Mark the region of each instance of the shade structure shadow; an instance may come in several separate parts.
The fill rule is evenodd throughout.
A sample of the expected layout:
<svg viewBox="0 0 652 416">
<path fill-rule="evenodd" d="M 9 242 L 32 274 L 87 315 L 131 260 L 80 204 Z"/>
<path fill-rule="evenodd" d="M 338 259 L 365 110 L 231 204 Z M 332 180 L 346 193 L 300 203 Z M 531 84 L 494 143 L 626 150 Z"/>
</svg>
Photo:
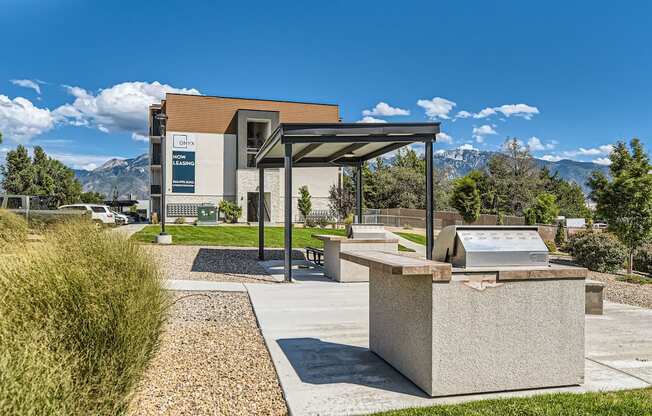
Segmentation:
<svg viewBox="0 0 652 416">
<path fill-rule="evenodd" d="M 267 274 L 266 270 L 260 266 L 258 256 L 258 248 L 249 249 L 235 248 L 200 248 L 192 263 L 191 271 L 195 272 L 214 273 L 249 275 L 263 275 Z M 283 249 L 265 249 L 265 255 L 266 259 L 283 259 Z M 304 252 L 298 250 L 292 250 L 292 258 L 296 260 L 305 260 Z"/>
<path fill-rule="evenodd" d="M 367 348 L 344 344 L 323 341 L 318 338 L 307 338 L 295 338 L 277 339 L 278 344 L 302 382 L 317 385 L 323 385 L 343 383 L 364 386 L 382 390 L 406 394 L 426 398 L 430 397 L 383 360 Z"/>
</svg>

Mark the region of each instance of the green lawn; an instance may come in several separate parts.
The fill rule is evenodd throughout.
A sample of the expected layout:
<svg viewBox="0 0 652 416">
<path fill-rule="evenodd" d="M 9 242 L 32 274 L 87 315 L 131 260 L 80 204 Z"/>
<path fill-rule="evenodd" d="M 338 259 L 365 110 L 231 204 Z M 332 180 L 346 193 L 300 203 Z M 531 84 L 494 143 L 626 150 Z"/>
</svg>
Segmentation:
<svg viewBox="0 0 652 416">
<path fill-rule="evenodd" d="M 555 416 L 559 415 L 570 416 L 640 416 L 652 414 L 652 388 L 645 389 L 606 393 L 565 394 L 550 394 L 524 398 L 485 400 L 456 405 L 445 405 L 426 408 L 415 408 L 374 414 L 378 416 L 479 416 L 501 415 L 508 416 Z"/>
<path fill-rule="evenodd" d="M 240 226 L 200 226 L 166 225 L 166 233 L 173 235 L 173 244 L 186 245 L 214 245 L 223 246 L 258 247 L 258 227 Z M 312 238 L 312 235 L 319 234 L 345 235 L 344 229 L 298 228 L 293 228 L 293 248 L 304 248 L 308 246 L 319 248 L 323 247 L 322 241 Z M 284 227 L 265 227 L 265 247 L 270 248 L 282 248 L 284 243 Z M 160 232 L 160 225 L 148 225 L 131 238 L 138 242 L 153 243 L 156 235 Z"/>
<path fill-rule="evenodd" d="M 424 235 L 412 233 L 402 232 L 396 232 L 394 233 L 406 239 L 415 243 L 420 244 L 425 246 L 426 244 L 426 236 Z"/>
</svg>

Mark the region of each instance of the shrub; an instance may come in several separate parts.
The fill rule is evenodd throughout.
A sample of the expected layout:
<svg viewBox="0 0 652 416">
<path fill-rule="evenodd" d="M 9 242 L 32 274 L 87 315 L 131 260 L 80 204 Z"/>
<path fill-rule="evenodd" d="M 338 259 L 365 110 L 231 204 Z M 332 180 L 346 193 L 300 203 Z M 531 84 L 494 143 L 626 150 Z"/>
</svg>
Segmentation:
<svg viewBox="0 0 652 416">
<path fill-rule="evenodd" d="M 27 240 L 28 226 L 24 218 L 9 211 L 0 209 L 0 252 L 7 252 L 12 246 L 21 245 Z"/>
<path fill-rule="evenodd" d="M 562 222 L 561 224 L 561 221 L 558 225 L 556 232 L 555 239 L 555 243 L 559 248 L 563 249 L 565 246 L 567 241 L 565 228 Z"/>
<path fill-rule="evenodd" d="M 89 223 L 81 223 L 58 225 L 45 235 L 45 240 L 36 247 L 27 246 L 24 251 L 0 263 L 0 293 L 4 294 L 0 308 L 0 414 L 75 414 L 112 415 L 125 413 L 130 395 L 157 347 L 167 299 L 160 282 L 160 272 L 138 245 L 115 233 L 106 232 Z"/>
<path fill-rule="evenodd" d="M 304 222 L 304 226 L 309 228 L 313 228 L 316 226 L 316 222 L 313 218 L 307 217 Z"/>
<path fill-rule="evenodd" d="M 621 269 L 627 257 L 627 250 L 613 234 L 603 232 L 583 231 L 575 234 L 570 237 L 567 248 L 579 264 L 591 270 L 601 272 L 612 273 Z"/>
<path fill-rule="evenodd" d="M 238 206 L 236 203 L 225 200 L 222 200 L 219 205 L 219 211 L 223 213 L 226 222 L 231 223 L 236 223 L 241 215 L 242 213 L 242 207 Z"/>
<path fill-rule="evenodd" d="M 555 242 L 551 240 L 545 240 L 544 242 L 549 252 L 553 252 L 551 253 L 557 252 L 557 247 Z"/>
<path fill-rule="evenodd" d="M 648 244 L 637 251 L 634 256 L 634 269 L 641 272 L 652 274 L 652 244 Z"/>
<path fill-rule="evenodd" d="M 174 222 L 176 224 L 185 224 L 186 220 L 185 217 L 177 217 Z"/>
</svg>

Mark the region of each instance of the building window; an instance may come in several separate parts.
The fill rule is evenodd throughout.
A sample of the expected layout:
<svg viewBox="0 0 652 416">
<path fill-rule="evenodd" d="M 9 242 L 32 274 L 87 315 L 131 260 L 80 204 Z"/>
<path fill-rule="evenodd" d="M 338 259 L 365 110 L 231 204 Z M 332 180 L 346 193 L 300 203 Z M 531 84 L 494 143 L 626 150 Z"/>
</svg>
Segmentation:
<svg viewBox="0 0 652 416">
<path fill-rule="evenodd" d="M 255 156 L 269 134 L 269 130 L 270 122 L 266 121 L 263 122 L 259 121 L 247 121 L 247 167 L 250 168 L 255 167 Z"/>
</svg>

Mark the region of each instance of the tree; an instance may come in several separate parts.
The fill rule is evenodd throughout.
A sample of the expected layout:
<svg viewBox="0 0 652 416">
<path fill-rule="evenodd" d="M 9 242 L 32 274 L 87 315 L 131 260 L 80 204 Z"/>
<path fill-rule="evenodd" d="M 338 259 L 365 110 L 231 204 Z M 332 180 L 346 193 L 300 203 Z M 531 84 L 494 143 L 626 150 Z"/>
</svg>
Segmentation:
<svg viewBox="0 0 652 416">
<path fill-rule="evenodd" d="M 90 191 L 89 192 L 85 192 L 81 193 L 80 197 L 80 201 L 83 203 L 99 204 L 104 202 L 105 200 L 104 195 L 98 192 Z M 130 207 L 135 209 L 135 206 Z"/>
<path fill-rule="evenodd" d="M 557 247 L 562 248 L 565 246 L 566 242 L 566 233 L 565 228 L 563 222 L 559 222 L 555 237 L 555 243 Z"/>
<path fill-rule="evenodd" d="M 298 210 L 302 215 L 304 219 L 304 225 L 307 224 L 308 217 L 312 210 L 311 196 L 307 187 L 308 186 L 304 185 L 299 188 Z"/>
<path fill-rule="evenodd" d="M 556 198 L 554 195 L 547 193 L 541 193 L 536 199 L 533 205 L 525 211 L 526 222 L 531 225 L 536 224 L 552 224 L 559 214 L 559 209 L 556 204 Z"/>
<path fill-rule="evenodd" d="M 16 149 L 8 152 L 6 156 L 6 161 L 5 165 L 0 166 L 0 172 L 3 177 L 2 182 L 2 186 L 6 192 L 10 194 L 25 195 L 30 194 L 34 187 L 35 176 L 33 167 L 26 147 L 22 145 L 18 145 Z"/>
<path fill-rule="evenodd" d="M 480 214 L 481 203 L 480 194 L 477 188 L 476 182 L 469 176 L 465 176 L 455 181 L 451 201 L 452 205 L 460 214 L 466 223 L 473 223 L 479 218 Z"/>
<path fill-rule="evenodd" d="M 593 172 L 588 182 L 592 190 L 590 196 L 597 204 L 597 214 L 607 221 L 609 230 L 615 233 L 627 248 L 629 253 L 627 268 L 629 275 L 633 270 L 633 256 L 637 249 L 652 239 L 652 166 L 642 144 L 638 139 L 633 139 L 630 144 L 631 152 L 624 142 L 618 142 L 609 157 L 611 161 L 610 169 L 611 179 L 607 178 L 602 172 L 597 171 Z"/>
<path fill-rule="evenodd" d="M 329 190 L 329 200 L 328 205 L 332 216 L 338 219 L 345 219 L 353 212 L 355 204 L 355 198 L 352 180 L 349 175 L 342 175 L 342 186 L 332 185 Z"/>
<path fill-rule="evenodd" d="M 74 175 L 73 171 L 58 161 L 47 156 L 40 146 L 34 148 L 34 157 L 30 158 L 26 148 L 20 144 L 16 149 L 7 153 L 6 164 L 0 167 L 0 172 L 3 176 L 2 185 L 6 192 L 16 194 L 42 196 L 48 196 L 53 204 L 58 205 L 78 202 L 82 191 L 81 185 Z"/>
<path fill-rule="evenodd" d="M 556 196 L 556 200 L 559 208 L 559 214 L 569 218 L 588 218 L 591 214 L 585 203 L 585 197 L 584 193 L 579 185 L 573 182 L 568 182 L 561 178 L 558 172 L 552 174 L 548 168 L 544 167 L 540 173 L 540 178 L 542 185 L 544 191 Z"/>
<path fill-rule="evenodd" d="M 532 204 L 540 183 L 538 170 L 528 149 L 518 139 L 514 138 L 505 141 L 502 153 L 490 158 L 488 165 L 488 182 L 493 191 L 491 205 L 492 213 L 502 212 L 511 215 L 523 215 L 524 211 Z"/>
</svg>

